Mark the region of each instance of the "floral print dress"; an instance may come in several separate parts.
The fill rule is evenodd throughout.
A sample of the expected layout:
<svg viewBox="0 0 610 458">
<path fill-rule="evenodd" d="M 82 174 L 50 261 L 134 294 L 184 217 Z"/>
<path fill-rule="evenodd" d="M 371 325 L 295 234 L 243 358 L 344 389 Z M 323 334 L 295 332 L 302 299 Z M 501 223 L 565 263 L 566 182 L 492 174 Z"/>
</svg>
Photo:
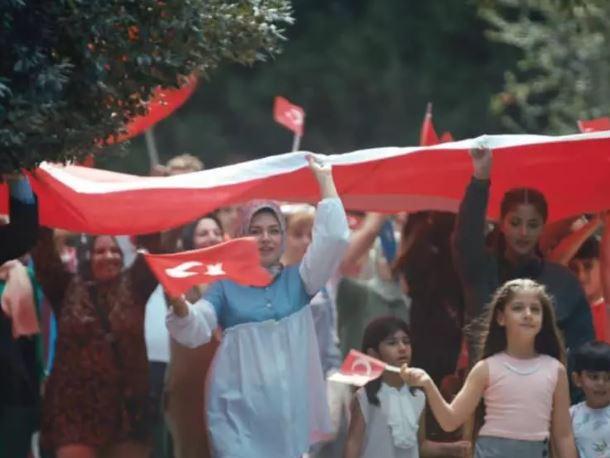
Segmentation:
<svg viewBox="0 0 610 458">
<path fill-rule="evenodd" d="M 43 400 L 41 438 L 43 447 L 52 449 L 71 444 L 81 444 L 93 447 L 100 447 L 127 440 L 146 441 L 150 434 L 147 425 L 147 416 L 150 409 L 148 395 L 148 367 L 143 329 L 145 305 L 157 282 L 146 266 L 143 258 L 139 257 L 132 266 L 110 281 L 94 283 L 77 274 L 71 274 L 65 270 L 55 250 L 51 230 L 43 230 L 37 246 L 32 252 L 39 281 L 56 314 L 58 329 L 56 356 L 53 370 L 46 384 Z M 119 363 L 100 314 L 105 313 L 121 359 Z"/>
</svg>

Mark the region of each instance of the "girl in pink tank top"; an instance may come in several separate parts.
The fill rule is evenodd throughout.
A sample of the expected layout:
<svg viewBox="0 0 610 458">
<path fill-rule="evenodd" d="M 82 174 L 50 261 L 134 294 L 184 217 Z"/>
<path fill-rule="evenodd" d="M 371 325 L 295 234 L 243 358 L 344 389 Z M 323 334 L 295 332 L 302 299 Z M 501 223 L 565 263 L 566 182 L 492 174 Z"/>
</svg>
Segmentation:
<svg viewBox="0 0 610 458">
<path fill-rule="evenodd" d="M 577 454 L 570 423 L 568 382 L 564 364 L 564 348 L 556 325 L 553 305 L 543 286 L 529 279 L 511 280 L 498 289 L 478 322 L 483 330 L 478 341 L 481 359 L 470 372 L 463 387 L 450 404 L 445 401 L 432 380 L 424 370 L 403 366 L 402 377 L 408 385 L 422 387 L 426 394 L 430 407 L 441 427 L 447 431 L 455 430 L 469 419 L 482 400 L 485 407 L 485 417 L 475 445 L 475 457 L 480 458 L 498 457 L 515 458 L 548 457 L 550 441 L 556 458 L 576 458 Z"/>
</svg>

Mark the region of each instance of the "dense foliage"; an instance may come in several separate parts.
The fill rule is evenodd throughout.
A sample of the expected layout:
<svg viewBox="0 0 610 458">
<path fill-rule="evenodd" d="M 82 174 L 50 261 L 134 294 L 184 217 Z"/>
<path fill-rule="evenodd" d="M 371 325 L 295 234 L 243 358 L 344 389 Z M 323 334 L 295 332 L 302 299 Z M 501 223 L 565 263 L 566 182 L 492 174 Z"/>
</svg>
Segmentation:
<svg viewBox="0 0 610 458">
<path fill-rule="evenodd" d="M 183 76 L 196 72 L 206 76 L 223 61 L 250 64 L 277 52 L 284 26 L 292 21 L 290 3 L 285 0 L 3 0 L 0 12 L 0 172 L 33 167 L 42 160 L 63 161 L 82 158 L 103 141 L 120 130 L 128 119 L 145 111 L 144 102 L 156 86 L 177 87 Z"/>
<path fill-rule="evenodd" d="M 494 98 L 493 106 L 495 113 L 499 114 L 507 127 L 515 131 L 554 133 L 570 133 L 576 131 L 576 120 L 608 115 L 610 100 L 610 1 L 578 1 L 558 3 L 551 0 L 502 0 L 482 8 L 482 14 L 492 27 L 489 38 L 510 45 L 519 51 L 519 58 L 516 65 L 506 73 L 504 90 Z"/>
<path fill-rule="evenodd" d="M 416 144 L 427 101 L 433 101 L 435 123 L 440 131 L 451 130 L 456 138 L 500 132 L 499 120 L 490 113 L 490 97 L 502 90 L 504 71 L 515 62 L 516 49 L 490 41 L 483 35 L 487 24 L 478 16 L 475 2 L 425 2 L 418 0 L 293 0 L 295 25 L 287 30 L 288 40 L 281 55 L 272 61 L 250 68 L 226 66 L 209 81 L 201 85 L 195 95 L 174 115 L 154 128 L 161 159 L 185 152 L 196 154 L 209 166 L 255 157 L 287 152 L 292 144 L 291 132 L 274 123 L 271 115 L 274 95 L 282 95 L 305 108 L 307 115 L 302 148 L 323 153 L 338 153 L 366 147 Z M 144 140 L 140 138 L 132 142 L 129 155 L 117 158 L 108 152 L 100 166 L 145 174 L 148 168 Z"/>
</svg>

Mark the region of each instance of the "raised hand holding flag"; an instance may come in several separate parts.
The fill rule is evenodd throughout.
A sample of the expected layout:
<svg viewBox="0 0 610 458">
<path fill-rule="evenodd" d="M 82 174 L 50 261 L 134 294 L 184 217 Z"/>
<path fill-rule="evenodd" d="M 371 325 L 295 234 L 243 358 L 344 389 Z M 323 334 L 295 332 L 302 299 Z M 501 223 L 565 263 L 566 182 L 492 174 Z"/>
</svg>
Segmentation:
<svg viewBox="0 0 610 458">
<path fill-rule="evenodd" d="M 206 248 L 177 253 L 157 255 L 144 253 L 144 257 L 152 271 L 168 293 L 172 296 L 177 297 L 195 285 L 211 282 L 222 279 L 230 279 L 238 283 L 254 286 L 267 286 L 271 281 L 271 276 L 260 264 L 260 257 L 256 241 L 252 238 L 239 238 Z"/>
<path fill-rule="evenodd" d="M 378 378 L 386 371 L 400 373 L 400 368 L 387 364 L 380 360 L 360 352 L 352 349 L 348 354 L 338 372 L 331 374 L 327 380 L 358 386 L 362 386 L 369 382 Z"/>
</svg>

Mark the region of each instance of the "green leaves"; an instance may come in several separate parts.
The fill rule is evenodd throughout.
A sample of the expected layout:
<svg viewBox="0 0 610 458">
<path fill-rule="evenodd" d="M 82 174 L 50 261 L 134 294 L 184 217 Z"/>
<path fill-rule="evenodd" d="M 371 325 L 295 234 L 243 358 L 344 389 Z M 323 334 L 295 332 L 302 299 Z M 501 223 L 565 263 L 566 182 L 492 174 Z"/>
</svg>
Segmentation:
<svg viewBox="0 0 610 458">
<path fill-rule="evenodd" d="M 516 47 L 521 53 L 516 68 L 506 73 L 504 91 L 491 102 L 495 112 L 503 117 L 505 125 L 516 131 L 555 133 L 574 133 L 578 119 L 607 115 L 610 102 L 610 83 L 608 76 L 610 69 L 610 3 L 601 1 L 551 0 L 539 1 L 529 0 L 518 2 L 514 0 L 503 0 L 481 7 L 481 14 L 493 28 L 489 33 L 491 39 Z"/>
<path fill-rule="evenodd" d="M 279 51 L 284 27 L 292 22 L 289 0 L 242 0 L 238 1 L 202 0 L 45 0 L 41 1 L 11 0 L 0 14 L 0 159 L 0 172 L 9 172 L 17 168 L 32 168 L 44 160 L 63 162 L 82 159 L 111 136 L 119 132 L 130 118 L 146 111 L 145 101 L 156 86 L 178 87 L 183 76 L 196 72 L 205 77 L 224 62 L 251 64 Z"/>
</svg>

